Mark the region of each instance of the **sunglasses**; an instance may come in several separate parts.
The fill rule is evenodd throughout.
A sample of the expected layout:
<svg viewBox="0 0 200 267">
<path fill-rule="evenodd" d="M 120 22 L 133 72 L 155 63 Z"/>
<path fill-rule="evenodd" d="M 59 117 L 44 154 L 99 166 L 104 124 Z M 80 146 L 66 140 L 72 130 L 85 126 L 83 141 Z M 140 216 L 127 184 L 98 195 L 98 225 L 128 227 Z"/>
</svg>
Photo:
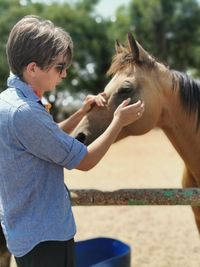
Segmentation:
<svg viewBox="0 0 200 267">
<path fill-rule="evenodd" d="M 67 68 L 66 63 L 59 63 L 61 64 L 57 64 L 55 67 L 59 73 L 60 74 L 62 74 L 63 70 Z"/>
</svg>

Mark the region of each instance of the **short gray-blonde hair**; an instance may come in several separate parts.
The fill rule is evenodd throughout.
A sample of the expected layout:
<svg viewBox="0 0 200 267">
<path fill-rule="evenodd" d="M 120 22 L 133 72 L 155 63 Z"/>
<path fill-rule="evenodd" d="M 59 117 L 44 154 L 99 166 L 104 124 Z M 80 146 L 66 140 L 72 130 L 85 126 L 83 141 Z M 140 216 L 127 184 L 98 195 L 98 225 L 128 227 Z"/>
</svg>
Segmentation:
<svg viewBox="0 0 200 267">
<path fill-rule="evenodd" d="M 43 19 L 37 16 L 29 15 L 21 19 L 12 29 L 9 36 L 6 48 L 7 57 L 10 70 L 21 78 L 23 77 L 23 72 L 25 68 L 29 63 L 34 62 L 42 69 L 48 69 L 54 63 L 56 59 L 59 55 L 63 55 L 65 60 L 66 66 L 69 67 L 71 63 L 73 54 L 73 43 L 71 38 L 69 34 L 63 29 L 54 25 L 51 21 Z"/>
</svg>

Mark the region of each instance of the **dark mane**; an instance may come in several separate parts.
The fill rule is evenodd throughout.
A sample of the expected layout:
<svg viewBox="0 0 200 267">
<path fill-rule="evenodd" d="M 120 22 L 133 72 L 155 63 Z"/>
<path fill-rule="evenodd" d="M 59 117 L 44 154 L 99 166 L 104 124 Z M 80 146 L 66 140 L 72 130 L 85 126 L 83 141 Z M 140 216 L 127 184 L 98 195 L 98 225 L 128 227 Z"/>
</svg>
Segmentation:
<svg viewBox="0 0 200 267">
<path fill-rule="evenodd" d="M 183 107 L 188 111 L 189 115 L 194 112 L 197 113 L 197 124 L 196 126 L 198 130 L 200 123 L 200 82 L 199 80 L 195 80 L 190 77 L 186 74 L 182 73 L 178 71 L 173 71 L 174 80 L 174 84 L 173 87 L 176 87 L 176 84 L 175 84 L 178 78 L 178 80 L 180 91 L 180 97 Z"/>
</svg>

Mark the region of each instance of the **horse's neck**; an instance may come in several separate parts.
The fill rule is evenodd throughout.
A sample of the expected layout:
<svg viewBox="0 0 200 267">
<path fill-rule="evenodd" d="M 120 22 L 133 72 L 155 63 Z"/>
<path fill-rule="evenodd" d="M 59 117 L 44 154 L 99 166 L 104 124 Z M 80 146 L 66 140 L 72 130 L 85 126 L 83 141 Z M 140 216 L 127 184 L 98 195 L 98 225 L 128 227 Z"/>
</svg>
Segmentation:
<svg viewBox="0 0 200 267">
<path fill-rule="evenodd" d="M 200 163 L 200 130 L 196 131 L 196 115 L 194 114 L 189 115 L 184 109 L 181 103 L 179 94 L 174 92 L 169 99 L 166 99 L 165 105 L 162 116 L 162 120 L 159 126 L 160 126 L 168 137 L 171 142 L 186 164 L 188 166 L 195 176 L 200 178 L 199 161 Z"/>
</svg>

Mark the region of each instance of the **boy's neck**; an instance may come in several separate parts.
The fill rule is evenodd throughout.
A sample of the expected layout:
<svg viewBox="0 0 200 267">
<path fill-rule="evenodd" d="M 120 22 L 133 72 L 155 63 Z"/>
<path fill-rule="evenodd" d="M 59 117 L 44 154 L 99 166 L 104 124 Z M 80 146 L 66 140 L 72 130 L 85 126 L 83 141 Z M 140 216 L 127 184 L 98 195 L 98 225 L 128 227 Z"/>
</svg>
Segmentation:
<svg viewBox="0 0 200 267">
<path fill-rule="evenodd" d="M 33 88 L 34 93 L 41 99 L 43 96 L 43 92 L 40 91 L 42 90 L 38 90 Z"/>
<path fill-rule="evenodd" d="M 24 82 L 31 86 L 35 94 L 41 99 L 43 96 L 43 92 L 44 94 L 43 90 L 42 90 L 39 88 L 38 87 L 33 81 L 26 73 L 25 71 L 23 74 L 23 78 Z"/>
</svg>

